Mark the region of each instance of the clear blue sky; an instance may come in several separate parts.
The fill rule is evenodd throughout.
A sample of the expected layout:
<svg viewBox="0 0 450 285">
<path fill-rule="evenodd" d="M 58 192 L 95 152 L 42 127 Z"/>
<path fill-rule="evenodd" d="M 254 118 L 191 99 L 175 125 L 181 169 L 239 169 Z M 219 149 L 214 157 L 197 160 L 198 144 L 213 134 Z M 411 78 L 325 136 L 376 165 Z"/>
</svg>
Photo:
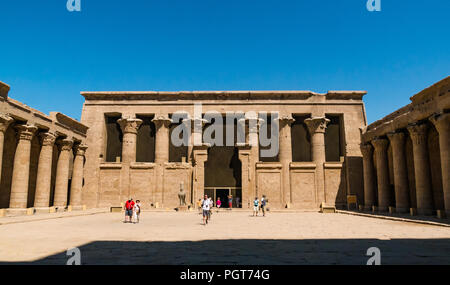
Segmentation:
<svg viewBox="0 0 450 285">
<path fill-rule="evenodd" d="M 320 92 L 331 90 L 367 90 L 368 94 L 365 99 L 368 121 L 372 122 L 409 103 L 409 97 L 450 74 L 450 0 L 381 0 L 382 12 L 367 12 L 365 0 L 95 0 L 81 0 L 82 12 L 67 12 L 65 0 L 0 0 L 0 80 L 11 85 L 10 96 L 43 112 L 58 111 L 79 119 L 84 99 L 79 91 L 140 90 L 309 90 Z"/>
</svg>

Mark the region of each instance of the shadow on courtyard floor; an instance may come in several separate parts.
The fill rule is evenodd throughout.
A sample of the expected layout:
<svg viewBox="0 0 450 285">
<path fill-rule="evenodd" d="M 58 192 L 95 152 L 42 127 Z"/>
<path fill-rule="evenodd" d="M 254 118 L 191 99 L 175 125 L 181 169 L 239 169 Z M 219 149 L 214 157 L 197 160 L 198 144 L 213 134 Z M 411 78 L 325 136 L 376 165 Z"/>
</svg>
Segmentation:
<svg viewBox="0 0 450 285">
<path fill-rule="evenodd" d="M 388 240 L 366 239 L 335 239 L 313 240 L 265 240 L 241 239 L 239 240 L 215 240 L 168 242 L 136 242 L 114 241 L 98 241 L 86 244 L 80 247 L 81 255 L 81 263 L 86 265 L 99 264 L 105 265 L 120 264 L 196 265 L 214 265 L 218 264 L 235 265 L 291 265 L 314 264 L 344 264 L 365 265 L 369 257 L 365 255 L 369 247 L 378 247 L 381 252 L 381 264 L 450 264 L 450 239 L 402 239 Z M 45 264 L 64 265 L 69 257 L 65 255 L 66 251 L 31 262 L 0 262 L 0 265 L 11 264 Z"/>
</svg>

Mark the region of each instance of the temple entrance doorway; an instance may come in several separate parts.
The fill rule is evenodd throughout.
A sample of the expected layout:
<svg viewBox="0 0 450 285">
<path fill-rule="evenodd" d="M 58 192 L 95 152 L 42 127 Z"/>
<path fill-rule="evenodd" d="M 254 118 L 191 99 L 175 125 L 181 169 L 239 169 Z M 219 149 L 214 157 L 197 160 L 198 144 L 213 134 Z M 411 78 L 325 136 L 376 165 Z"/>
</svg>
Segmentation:
<svg viewBox="0 0 450 285">
<path fill-rule="evenodd" d="M 237 187 L 205 187 L 205 193 L 203 193 L 214 200 L 214 206 L 218 206 L 216 204 L 218 198 L 220 198 L 221 202 L 221 208 L 229 208 L 228 199 L 229 195 L 232 195 L 232 207 L 235 208 L 241 208 L 242 206 L 242 189 Z"/>
</svg>

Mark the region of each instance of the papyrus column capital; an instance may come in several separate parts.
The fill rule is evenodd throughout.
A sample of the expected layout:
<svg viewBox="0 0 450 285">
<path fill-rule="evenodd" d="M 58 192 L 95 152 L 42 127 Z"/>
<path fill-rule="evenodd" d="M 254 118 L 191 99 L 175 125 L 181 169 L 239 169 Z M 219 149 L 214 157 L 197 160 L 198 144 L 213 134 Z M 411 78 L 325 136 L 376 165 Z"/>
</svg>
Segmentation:
<svg viewBox="0 0 450 285">
<path fill-rule="evenodd" d="M 406 137 L 405 133 L 401 132 L 390 132 L 392 133 L 388 133 L 387 136 L 390 142 L 393 146 L 401 146 L 405 143 L 405 139 Z"/>
<path fill-rule="evenodd" d="M 78 144 L 80 145 L 76 146 L 76 155 L 79 156 L 84 156 L 86 151 L 88 147 L 87 145 L 83 144 Z"/>
<path fill-rule="evenodd" d="M 412 142 L 417 145 L 426 144 L 427 140 L 428 126 L 425 122 L 420 124 L 413 124 L 408 126 L 407 129 L 410 135 Z"/>
<path fill-rule="evenodd" d="M 360 146 L 361 152 L 363 156 L 363 158 L 370 157 L 373 153 L 374 148 L 373 147 L 370 143 L 366 143 L 368 144 L 361 144 Z"/>
<path fill-rule="evenodd" d="M 305 119 L 304 121 L 307 127 L 310 134 L 311 135 L 315 134 L 316 133 L 325 133 L 327 126 L 330 121 L 330 120 L 325 117 L 313 117 L 311 118 Z"/>
<path fill-rule="evenodd" d="M 440 114 L 436 114 L 430 117 L 429 119 L 434 125 L 439 133 L 448 132 L 450 131 L 450 113 L 442 113 Z"/>
<path fill-rule="evenodd" d="M 374 147 L 375 152 L 378 153 L 387 151 L 388 144 L 388 140 L 384 138 L 377 138 L 371 141 L 371 142 Z"/>
<path fill-rule="evenodd" d="M 6 114 L 2 113 L 0 113 L 0 132 L 5 132 L 10 124 L 14 121 L 14 119 Z"/>
<path fill-rule="evenodd" d="M 69 139 L 62 139 L 57 142 L 57 144 L 61 152 L 64 151 L 68 151 L 72 150 L 73 145 L 73 141 Z"/>
<path fill-rule="evenodd" d="M 18 125 L 15 127 L 18 133 L 17 134 L 19 140 L 24 140 L 31 141 L 33 138 L 38 128 L 36 126 L 30 125 Z"/>
<path fill-rule="evenodd" d="M 129 118 L 122 118 L 117 121 L 117 122 L 120 126 L 123 133 L 124 134 L 128 133 L 137 134 L 137 132 L 139 128 L 143 121 L 140 119 L 136 118 L 132 118 L 128 117 Z"/>
<path fill-rule="evenodd" d="M 161 128 L 162 127 L 168 128 L 173 121 L 171 120 L 167 114 L 159 114 L 161 115 L 156 115 L 152 121 L 155 125 L 157 129 Z"/>
<path fill-rule="evenodd" d="M 39 134 L 39 136 L 41 143 L 42 146 L 52 146 L 56 143 L 55 142 L 57 136 L 54 133 L 48 132 L 44 133 Z"/>
</svg>

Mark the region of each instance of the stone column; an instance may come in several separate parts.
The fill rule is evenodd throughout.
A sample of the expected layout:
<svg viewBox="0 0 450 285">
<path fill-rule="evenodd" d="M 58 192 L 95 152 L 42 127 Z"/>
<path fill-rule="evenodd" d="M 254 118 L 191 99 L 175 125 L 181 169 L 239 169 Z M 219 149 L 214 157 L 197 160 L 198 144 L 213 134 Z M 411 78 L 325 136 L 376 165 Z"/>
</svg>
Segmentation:
<svg viewBox="0 0 450 285">
<path fill-rule="evenodd" d="M 193 200 L 194 206 L 197 200 L 203 198 L 204 192 L 204 179 L 205 181 L 204 173 L 205 173 L 204 169 L 204 165 L 208 158 L 208 152 L 209 144 L 204 144 L 199 146 L 194 146 L 193 151 L 194 166 L 193 177 Z"/>
<path fill-rule="evenodd" d="M 136 118 L 130 117 L 123 117 L 116 122 L 120 125 L 123 134 L 122 149 L 122 165 L 120 173 L 121 177 L 120 196 L 120 203 L 130 198 L 130 164 L 136 161 L 136 153 L 137 133 L 139 128 L 142 123 L 142 120 Z"/>
<path fill-rule="evenodd" d="M 435 126 L 439 134 L 440 155 L 441 163 L 442 178 L 444 201 L 445 209 L 447 217 L 450 217 L 450 114 L 446 113 L 435 116 L 430 118 L 431 121 Z"/>
<path fill-rule="evenodd" d="M 378 192 L 378 211 L 387 211 L 391 201 L 390 192 L 389 174 L 388 163 L 387 151 L 388 145 L 388 140 L 381 138 L 377 138 L 372 141 L 375 151 L 376 167 L 377 176 Z"/>
<path fill-rule="evenodd" d="M 244 184 L 242 187 L 242 206 L 247 205 L 253 201 L 254 197 L 258 196 L 257 190 L 256 175 L 256 163 L 259 162 L 259 134 L 258 132 L 263 120 L 258 118 L 255 116 L 248 116 L 250 117 L 241 119 L 240 123 L 245 124 L 246 138 L 246 146 L 241 145 L 240 152 L 240 156 L 242 164 L 242 172 L 244 177 L 244 172 L 247 172 L 246 177 L 247 175 L 248 180 L 247 193 L 244 189 Z M 245 167 L 243 160 L 247 160 Z M 244 183 L 244 178 L 242 179 L 243 183 Z"/>
<path fill-rule="evenodd" d="M 14 119 L 7 115 L 2 113 L 0 113 L 0 181 L 1 183 L 2 165 L 3 157 L 4 141 L 4 137 L 5 133 L 9 126 L 14 120 Z"/>
<path fill-rule="evenodd" d="M 80 210 L 83 208 L 82 201 L 82 193 L 83 179 L 84 161 L 84 157 L 87 147 L 86 145 L 77 145 L 76 150 L 75 157 L 73 167 L 73 172 L 71 185 L 70 204 L 73 210 Z"/>
<path fill-rule="evenodd" d="M 139 128 L 142 123 L 142 120 L 135 118 L 122 118 L 117 121 L 121 128 L 123 136 L 122 149 L 122 164 L 129 164 L 136 161 L 136 150 L 137 132 Z"/>
<path fill-rule="evenodd" d="M 169 162 L 169 148 L 170 140 L 169 131 L 169 127 L 172 121 L 167 114 L 162 114 L 157 116 L 151 121 L 155 123 L 156 129 L 155 152 L 156 174 L 156 180 L 155 197 L 154 195 L 155 202 L 159 203 L 159 205 L 163 206 L 163 202 L 164 182 L 164 177 L 165 163 Z"/>
<path fill-rule="evenodd" d="M 241 169 L 242 195 L 241 200 L 243 209 L 247 205 L 247 201 L 251 201 L 256 195 L 252 188 L 251 171 L 252 167 L 251 148 L 248 144 L 245 143 L 237 144 L 239 155 L 239 159 L 241 162 Z"/>
<path fill-rule="evenodd" d="M 364 186 L 364 210 L 371 210 L 375 204 L 375 180 L 374 176 L 373 153 L 373 146 L 370 144 L 361 144 L 361 150 L 363 157 L 363 164 Z"/>
<path fill-rule="evenodd" d="M 170 141 L 169 132 L 169 127 L 172 121 L 167 115 L 160 115 L 151 120 L 155 123 L 156 129 L 155 155 L 155 163 L 164 163 L 169 161 L 169 145 Z"/>
<path fill-rule="evenodd" d="M 64 139 L 58 142 L 60 152 L 57 163 L 56 176 L 55 184 L 54 205 L 58 209 L 56 210 L 61 210 L 67 206 L 68 187 L 69 169 L 70 162 L 73 143 L 73 141 L 69 139 Z"/>
<path fill-rule="evenodd" d="M 406 161 L 405 152 L 405 134 L 401 132 L 397 132 L 386 134 L 389 140 L 392 147 L 393 163 L 394 182 L 395 192 L 396 208 L 396 212 L 403 213 L 409 212 L 410 204 L 408 181 Z"/>
<path fill-rule="evenodd" d="M 311 136 L 312 160 L 316 165 L 315 175 L 316 193 L 316 197 L 318 197 L 317 203 L 319 204 L 322 202 L 326 203 L 325 187 L 324 182 L 324 163 L 326 162 L 325 149 L 325 133 L 327 124 L 331 121 L 325 117 L 313 117 L 311 118 L 305 119 L 305 123 Z"/>
<path fill-rule="evenodd" d="M 31 147 L 31 142 L 37 129 L 37 126 L 25 125 L 18 125 L 16 128 L 18 132 L 18 143 L 15 154 L 12 178 L 9 214 L 22 214 L 26 213 L 28 193 Z"/>
<path fill-rule="evenodd" d="M 288 209 L 291 205 L 292 201 L 291 197 L 290 176 L 290 164 L 292 161 L 292 156 L 291 133 L 291 124 L 295 121 L 291 115 L 279 118 L 279 159 L 282 166 L 282 178 L 283 200 L 284 204 Z"/>
<path fill-rule="evenodd" d="M 427 124 L 424 123 L 420 124 L 409 125 L 408 129 L 413 145 L 413 152 L 415 176 L 417 206 L 417 213 L 420 215 L 431 215 L 433 208 L 433 202 L 431 186 L 431 178 L 427 142 L 427 136 L 428 128 Z"/>
<path fill-rule="evenodd" d="M 50 204 L 51 183 L 51 179 L 53 156 L 53 149 L 56 137 L 53 133 L 48 132 L 40 134 L 41 144 L 42 145 L 39 157 L 37 174 L 36 187 L 35 199 L 34 206 L 37 212 L 48 212 Z"/>
</svg>

